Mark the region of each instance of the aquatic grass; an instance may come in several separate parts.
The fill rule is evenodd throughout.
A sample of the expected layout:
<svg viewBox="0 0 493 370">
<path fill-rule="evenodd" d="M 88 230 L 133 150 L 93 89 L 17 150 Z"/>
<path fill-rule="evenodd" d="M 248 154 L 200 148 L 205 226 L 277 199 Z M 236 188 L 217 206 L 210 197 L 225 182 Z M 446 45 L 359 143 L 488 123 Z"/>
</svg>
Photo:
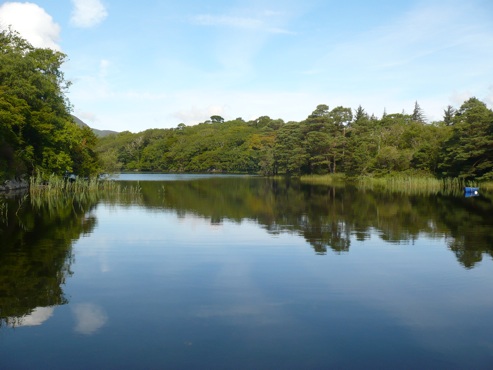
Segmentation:
<svg viewBox="0 0 493 370">
<path fill-rule="evenodd" d="M 19 197 L 18 203 L 18 207 L 15 213 L 16 216 L 18 216 L 19 212 L 22 208 L 24 204 L 24 203 L 28 197 L 28 196 L 26 193 L 25 195 L 20 198 Z"/>
<path fill-rule="evenodd" d="M 399 193 L 408 194 L 435 194 L 439 193 L 458 194 L 462 192 L 465 186 L 478 186 L 478 183 L 473 181 L 467 181 L 457 178 L 450 178 L 440 179 L 430 176 L 423 176 L 397 175 L 381 177 L 364 176 L 348 178 L 341 174 L 329 174 L 327 175 L 311 175 L 303 176 L 299 179 L 305 183 L 335 186 L 348 184 L 363 190 L 374 190 Z M 493 182 L 488 183 L 482 183 L 480 187 L 493 189 Z"/>
<path fill-rule="evenodd" d="M 0 221 L 5 224 L 8 224 L 8 204 L 4 199 L 0 199 Z"/>
<path fill-rule="evenodd" d="M 493 181 L 485 181 L 487 182 L 483 182 L 479 183 L 479 187 L 484 190 L 493 191 Z"/>
<path fill-rule="evenodd" d="M 62 209 L 66 210 L 73 209 L 74 212 L 87 211 L 95 204 L 101 201 L 111 203 L 133 203 L 142 201 L 142 189 L 138 186 L 124 186 L 112 180 L 105 179 L 103 180 L 95 178 L 87 179 L 78 179 L 74 182 L 70 182 L 56 176 L 43 177 L 42 175 L 31 179 L 30 194 L 30 199 L 32 207 L 39 210 L 43 209 L 52 217 L 56 217 Z"/>
<path fill-rule="evenodd" d="M 353 182 L 356 187 L 363 189 L 379 190 L 407 194 L 435 194 L 439 193 L 458 194 L 463 191 L 464 186 L 477 186 L 476 182 L 462 180 L 464 179 L 454 178 L 438 179 L 430 176 L 426 177 L 401 176 L 379 177 L 367 177 L 359 177 Z"/>
<path fill-rule="evenodd" d="M 345 182 L 345 178 L 343 174 L 326 174 L 324 175 L 309 175 L 301 176 L 300 179 L 301 182 L 312 184 L 335 185 L 343 185 Z"/>
<path fill-rule="evenodd" d="M 115 194 L 122 193 L 139 194 L 141 191 L 140 187 L 130 186 L 131 187 L 122 186 L 114 181 L 106 179 L 102 180 L 95 177 L 91 178 L 79 178 L 75 181 L 72 182 L 55 175 L 51 175 L 47 177 L 42 174 L 38 174 L 30 179 L 30 196 L 45 195 L 55 196 L 60 195 L 79 195 L 92 193 L 101 194 Z"/>
</svg>

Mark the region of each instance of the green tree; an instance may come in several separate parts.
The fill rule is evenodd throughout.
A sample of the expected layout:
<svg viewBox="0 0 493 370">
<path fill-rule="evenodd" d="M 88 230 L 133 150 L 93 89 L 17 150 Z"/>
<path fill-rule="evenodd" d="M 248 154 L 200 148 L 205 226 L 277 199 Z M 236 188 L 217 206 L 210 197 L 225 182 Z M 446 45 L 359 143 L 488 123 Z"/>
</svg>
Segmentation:
<svg viewBox="0 0 493 370">
<path fill-rule="evenodd" d="M 210 117 L 212 123 L 222 123 L 224 122 L 224 118 L 218 115 L 214 115 Z"/>
<path fill-rule="evenodd" d="M 61 67 L 66 58 L 65 54 L 49 49 L 35 48 L 13 31 L 9 29 L 0 31 L 0 116 L 2 120 L 0 141 L 6 149 L 0 155 L 0 169 L 6 176 L 23 172 L 31 172 L 36 169 L 60 174 L 65 171 L 82 170 L 85 174 L 97 172 L 97 162 L 94 152 L 95 139 L 92 134 L 76 126 L 70 114 L 71 106 L 65 94 L 70 84 L 64 77 Z"/>
<path fill-rule="evenodd" d="M 480 180 L 493 179 L 493 111 L 487 108 L 486 104 L 474 97 L 466 101 L 456 113 L 454 117 L 451 137 L 444 144 L 442 155 L 442 162 L 440 166 L 443 175 L 449 177 L 458 177 L 466 179 L 473 179 L 475 178 Z"/>
<path fill-rule="evenodd" d="M 371 172 L 371 171 L 374 166 L 374 159 L 377 153 L 378 147 L 379 132 L 378 131 L 378 120 L 369 118 L 368 116 L 360 106 L 356 112 L 354 121 L 351 125 L 351 129 L 348 131 L 347 146 L 347 154 L 345 157 L 345 171 L 348 176 L 354 176 L 365 175 Z"/>
<path fill-rule="evenodd" d="M 455 113 L 455 109 L 450 105 L 448 105 L 446 109 L 444 111 L 443 122 L 444 120 L 445 125 L 449 126 L 453 124 L 453 120 Z"/>
<path fill-rule="evenodd" d="M 369 119 L 368 115 L 362 107 L 360 104 L 356 110 L 355 109 L 354 122 L 357 124 L 361 122 L 366 121 Z"/>
<path fill-rule="evenodd" d="M 344 127 L 349 125 L 353 118 L 351 108 L 341 107 L 343 106 L 338 106 L 331 110 L 329 114 L 330 119 L 332 124 L 334 125 L 340 130 Z"/>
<path fill-rule="evenodd" d="M 323 173 L 334 172 L 335 161 L 333 161 L 335 152 L 334 149 L 336 145 L 334 137 L 325 132 L 311 131 L 306 135 L 305 143 L 310 157 L 309 159 L 312 173 Z"/>
<path fill-rule="evenodd" d="M 303 141 L 303 134 L 302 125 L 297 123 L 288 123 L 279 129 L 277 133 L 275 148 L 275 155 L 278 171 L 285 174 L 299 175 L 303 173 L 303 170 L 307 163 L 308 155 L 304 146 L 302 145 Z"/>
<path fill-rule="evenodd" d="M 417 122 L 421 122 L 424 123 L 426 119 L 423 111 L 417 101 L 416 100 L 412 116 L 412 120 Z"/>
</svg>

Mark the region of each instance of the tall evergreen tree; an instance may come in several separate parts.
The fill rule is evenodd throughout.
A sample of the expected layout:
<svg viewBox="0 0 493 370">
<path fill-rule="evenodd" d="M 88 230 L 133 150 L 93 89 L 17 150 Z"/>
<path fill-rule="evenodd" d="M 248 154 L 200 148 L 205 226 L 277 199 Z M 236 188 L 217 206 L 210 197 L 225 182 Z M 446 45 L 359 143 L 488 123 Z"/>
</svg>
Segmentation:
<svg viewBox="0 0 493 370">
<path fill-rule="evenodd" d="M 415 104 L 413 112 L 411 117 L 413 121 L 425 123 L 425 116 L 422 109 L 421 108 L 417 101 L 415 101 Z"/>
<path fill-rule="evenodd" d="M 448 105 L 446 109 L 444 111 L 443 122 L 444 120 L 445 125 L 449 126 L 453 124 L 453 120 L 455 113 L 455 112 L 454 108 L 450 105 Z"/>
<path fill-rule="evenodd" d="M 355 109 L 354 122 L 357 123 L 358 123 L 364 120 L 368 120 L 368 115 L 362 107 L 360 104 L 356 110 Z"/>
<path fill-rule="evenodd" d="M 303 134 L 302 125 L 298 123 L 288 123 L 280 128 L 277 134 L 275 148 L 275 157 L 277 165 L 277 168 L 280 173 L 298 175 L 302 174 L 303 170 L 307 163 L 308 155 L 303 144 Z"/>
<path fill-rule="evenodd" d="M 457 176 L 466 179 L 478 179 L 482 180 L 493 179 L 493 111 L 487 108 L 484 103 L 473 97 L 466 101 L 455 114 L 453 121 L 453 130 L 451 138 L 445 142 L 442 154 L 442 161 L 440 168 L 443 176 L 455 177 Z"/>
</svg>

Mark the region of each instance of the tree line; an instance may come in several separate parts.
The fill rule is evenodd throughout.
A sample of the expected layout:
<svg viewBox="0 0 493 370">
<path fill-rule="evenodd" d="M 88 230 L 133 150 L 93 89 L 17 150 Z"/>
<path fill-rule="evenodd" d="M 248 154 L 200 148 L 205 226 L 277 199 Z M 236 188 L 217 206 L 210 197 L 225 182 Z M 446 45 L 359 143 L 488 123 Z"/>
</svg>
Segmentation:
<svg viewBox="0 0 493 370">
<path fill-rule="evenodd" d="M 109 171 L 220 172 L 243 173 L 259 173 L 263 175 L 293 175 L 343 173 L 349 176 L 379 176 L 398 173 L 483 180 L 493 180 L 493 111 L 477 98 L 470 98 L 457 109 L 450 106 L 444 111 L 443 120 L 426 124 L 424 113 L 416 101 L 412 114 L 398 113 L 384 114 L 379 118 L 369 114 L 360 106 L 356 109 L 339 106 L 331 109 L 325 104 L 319 105 L 305 120 L 298 122 L 287 122 L 265 116 L 249 121 L 239 118 L 228 121 L 219 116 L 193 126 L 187 126 L 183 123 L 172 129 L 152 129 L 137 133 L 124 132 L 100 139 L 96 146 L 104 168 Z"/>
<path fill-rule="evenodd" d="M 493 180 L 493 111 L 483 102 L 475 98 L 468 99 L 457 109 L 450 106 L 444 111 L 443 121 L 426 123 L 424 113 L 416 101 L 412 114 L 398 113 L 384 114 L 379 118 L 369 114 L 360 106 L 356 109 L 339 106 L 330 109 L 328 105 L 321 104 L 301 122 L 289 122 L 264 116 L 248 121 L 238 118 L 227 121 L 217 114 L 204 122 L 191 126 L 182 123 L 172 129 L 151 129 L 137 133 L 124 132 L 98 139 L 88 127 L 78 127 L 70 113 L 72 108 L 65 94 L 70 85 L 60 69 L 66 57 L 63 53 L 47 49 L 35 48 L 13 30 L 0 30 L 0 179 L 38 171 L 60 174 L 66 171 L 89 177 L 99 172 L 140 171 L 254 173 L 265 175 L 293 175 L 343 173 L 349 176 L 378 176 L 397 173 L 419 174 L 468 179 Z"/>
</svg>

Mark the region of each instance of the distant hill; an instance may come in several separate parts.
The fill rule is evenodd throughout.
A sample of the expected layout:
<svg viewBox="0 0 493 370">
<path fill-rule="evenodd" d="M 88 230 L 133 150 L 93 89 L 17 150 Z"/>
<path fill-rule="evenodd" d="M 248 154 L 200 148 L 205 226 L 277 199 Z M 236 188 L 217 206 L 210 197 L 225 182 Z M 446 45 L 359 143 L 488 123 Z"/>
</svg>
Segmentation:
<svg viewBox="0 0 493 370">
<path fill-rule="evenodd" d="M 118 134 L 118 132 L 109 130 L 100 130 L 92 128 L 91 129 L 97 137 L 103 137 L 115 134 Z M 90 128 L 91 127 L 77 117 L 73 115 L 72 116 L 72 117 L 77 125 L 81 127 L 88 127 Z"/>
</svg>

